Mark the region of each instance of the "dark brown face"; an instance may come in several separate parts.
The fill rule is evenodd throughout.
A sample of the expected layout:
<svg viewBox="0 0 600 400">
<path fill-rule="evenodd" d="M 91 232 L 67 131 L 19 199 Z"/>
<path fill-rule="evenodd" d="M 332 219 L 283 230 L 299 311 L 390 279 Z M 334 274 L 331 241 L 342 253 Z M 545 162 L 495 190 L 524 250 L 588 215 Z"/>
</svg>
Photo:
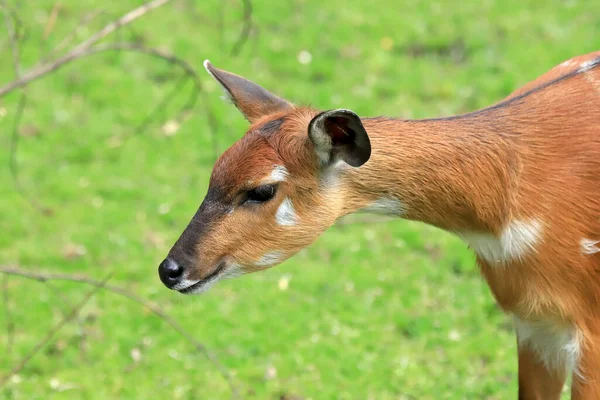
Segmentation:
<svg viewBox="0 0 600 400">
<path fill-rule="evenodd" d="M 183 293 L 194 294 L 203 292 L 218 280 L 268 268 L 280 263 L 311 243 L 340 216 L 344 189 L 321 178 L 341 161 L 353 166 L 363 164 L 371 153 L 369 143 L 359 118 L 347 110 L 330 111 L 320 114 L 309 108 L 297 108 L 244 79 L 209 66 L 209 71 L 226 89 L 235 103 L 252 124 L 250 130 L 220 157 L 213 169 L 207 194 L 196 213 L 159 267 L 160 280 L 169 288 Z"/>
</svg>

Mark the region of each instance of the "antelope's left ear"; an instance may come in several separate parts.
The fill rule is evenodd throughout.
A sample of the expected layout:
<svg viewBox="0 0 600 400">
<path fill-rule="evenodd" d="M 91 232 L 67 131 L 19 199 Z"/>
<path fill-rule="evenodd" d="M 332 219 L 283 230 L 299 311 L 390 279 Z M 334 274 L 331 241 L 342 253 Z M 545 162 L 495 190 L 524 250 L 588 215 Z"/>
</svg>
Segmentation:
<svg viewBox="0 0 600 400">
<path fill-rule="evenodd" d="M 293 110 L 293 105 L 289 102 L 277 96 L 255 83 L 247 79 L 227 71 L 216 68 L 206 59 L 204 65 L 208 73 L 216 79 L 219 84 L 223 87 L 232 101 L 248 121 L 252 123 L 264 116 L 277 112 Z"/>
<path fill-rule="evenodd" d="M 343 109 L 337 109 L 324 112 L 314 117 L 311 121 L 308 128 L 309 137 L 312 142 L 320 160 L 325 165 L 330 165 L 339 160 L 341 160 L 354 167 L 358 167 L 367 162 L 371 154 L 371 147 L 368 135 L 358 115 L 349 110 Z"/>
</svg>

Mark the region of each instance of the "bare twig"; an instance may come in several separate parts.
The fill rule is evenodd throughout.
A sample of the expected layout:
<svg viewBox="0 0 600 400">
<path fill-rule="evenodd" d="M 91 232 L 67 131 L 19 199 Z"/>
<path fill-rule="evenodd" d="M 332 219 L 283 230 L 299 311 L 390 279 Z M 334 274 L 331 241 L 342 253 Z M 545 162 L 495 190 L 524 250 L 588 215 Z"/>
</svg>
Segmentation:
<svg viewBox="0 0 600 400">
<path fill-rule="evenodd" d="M 243 6 L 244 7 L 243 14 L 243 27 L 238 38 L 231 51 L 232 56 L 237 56 L 240 52 L 243 46 L 247 40 L 250 34 L 252 27 L 252 14 L 253 10 L 252 8 L 252 4 L 250 0 L 242 0 Z"/>
<path fill-rule="evenodd" d="M 215 365 L 228 384 L 232 393 L 232 398 L 239 398 L 239 392 L 234 384 L 231 376 L 227 370 L 220 362 L 216 356 L 205 346 L 199 342 L 176 321 L 157 306 L 120 286 L 109 285 L 104 282 L 81 276 L 62 274 L 50 274 L 33 272 L 10 266 L 0 266 L 0 273 L 14 276 L 18 276 L 40 282 L 44 282 L 56 280 L 78 282 L 97 287 L 126 298 L 146 308 L 168 324 L 196 349 L 200 353 L 204 355 L 209 361 Z"/>
<path fill-rule="evenodd" d="M 70 53 L 77 54 L 82 52 L 89 48 L 121 27 L 130 23 L 152 10 L 162 6 L 172 0 L 153 0 L 131 11 L 115 21 L 109 24 L 85 41 L 73 48 Z"/>
<path fill-rule="evenodd" d="M 106 285 L 106 282 L 110 279 L 111 275 L 108 275 L 103 281 L 99 281 L 95 288 L 94 288 L 86 295 L 82 301 L 78 303 L 68 315 L 62 318 L 60 322 L 55 325 L 52 329 L 48 331 L 47 335 L 32 348 L 30 352 L 23 357 L 20 362 L 15 365 L 9 373 L 0 379 L 0 388 L 13 376 L 23 369 L 32 358 L 49 342 L 50 342 L 59 330 L 74 318 L 75 318 L 80 311 L 91 298 L 95 294 Z"/>
<path fill-rule="evenodd" d="M 65 306 L 60 308 L 65 316 L 75 308 L 71 306 L 69 301 L 48 281 L 42 282 L 54 296 L 56 296 L 63 304 Z M 75 319 L 78 326 L 79 334 L 79 341 L 80 355 L 82 360 L 86 359 L 85 358 L 85 333 L 82 321 L 79 314 Z"/>
<path fill-rule="evenodd" d="M 60 2 L 56 2 L 53 7 L 43 32 L 43 40 L 46 41 L 55 27 L 59 12 L 62 7 L 62 5 Z"/>
<path fill-rule="evenodd" d="M 6 356 L 9 357 L 11 353 L 14 339 L 14 332 L 15 328 L 11 310 L 10 306 L 9 289 L 9 279 L 7 275 L 4 275 L 2 281 L 2 293 L 6 323 Z"/>
<path fill-rule="evenodd" d="M 20 78 L 20 60 L 19 37 L 19 28 L 21 25 L 20 21 L 14 12 L 11 12 L 7 5 L 5 0 L 1 0 L 0 6 L 2 7 L 4 19 L 10 43 L 12 54 L 13 67 L 16 80 Z"/>
<path fill-rule="evenodd" d="M 162 99 L 147 116 L 138 126 L 135 131 L 136 135 L 142 133 L 151 123 L 154 119 L 156 114 L 163 110 L 165 110 L 174 98 L 182 89 L 188 81 L 186 74 L 180 76 L 176 83 L 173 87 Z"/>
<path fill-rule="evenodd" d="M 66 64 L 85 55 L 93 54 L 98 51 L 90 52 L 90 48 L 99 41 L 103 39 L 119 28 L 132 22 L 146 13 L 167 3 L 172 0 L 153 0 L 131 11 L 115 21 L 109 24 L 86 40 L 73 48 L 65 55 L 55 60 L 40 64 L 30 70 L 17 79 L 0 88 L 0 98 L 15 89 L 27 86 L 27 85 L 45 75 L 60 68 Z"/>
<path fill-rule="evenodd" d="M 54 48 L 50 50 L 49 54 L 42 58 L 47 59 L 53 55 L 62 51 L 73 39 L 77 34 L 78 30 L 82 27 L 92 22 L 97 16 L 101 15 L 105 11 L 101 10 L 96 10 L 85 14 L 78 22 L 75 26 Z"/>
</svg>

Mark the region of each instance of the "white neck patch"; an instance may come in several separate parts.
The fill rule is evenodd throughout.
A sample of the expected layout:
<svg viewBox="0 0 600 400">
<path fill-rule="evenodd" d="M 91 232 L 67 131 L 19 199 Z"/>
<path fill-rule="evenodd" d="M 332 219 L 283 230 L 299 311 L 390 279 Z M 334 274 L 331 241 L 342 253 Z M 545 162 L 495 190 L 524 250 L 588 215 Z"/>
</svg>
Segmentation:
<svg viewBox="0 0 600 400">
<path fill-rule="evenodd" d="M 542 235 L 542 225 L 539 220 L 534 220 L 526 221 L 516 220 L 509 223 L 498 238 L 493 235 L 488 233 L 468 232 L 454 232 L 461 238 L 482 258 L 486 261 L 492 264 L 501 264 L 522 258 L 529 252 L 535 251 L 535 247 L 539 241 Z"/>
<path fill-rule="evenodd" d="M 361 209 L 360 211 L 378 214 L 382 214 L 392 216 L 402 216 L 405 212 L 405 208 L 399 200 L 391 198 L 380 198 L 367 206 Z"/>
</svg>

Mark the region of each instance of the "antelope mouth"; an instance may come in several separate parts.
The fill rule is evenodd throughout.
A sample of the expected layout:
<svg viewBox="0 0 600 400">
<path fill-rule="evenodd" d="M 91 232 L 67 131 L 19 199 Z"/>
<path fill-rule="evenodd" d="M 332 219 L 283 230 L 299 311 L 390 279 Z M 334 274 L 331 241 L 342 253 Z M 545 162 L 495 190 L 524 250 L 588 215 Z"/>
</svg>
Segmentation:
<svg viewBox="0 0 600 400">
<path fill-rule="evenodd" d="M 214 271 L 202 279 L 186 287 L 181 289 L 177 289 L 177 291 L 183 294 L 198 294 L 203 292 L 207 290 L 214 282 L 218 280 L 219 276 L 225 271 L 226 264 L 225 262 L 221 262 Z"/>
</svg>

